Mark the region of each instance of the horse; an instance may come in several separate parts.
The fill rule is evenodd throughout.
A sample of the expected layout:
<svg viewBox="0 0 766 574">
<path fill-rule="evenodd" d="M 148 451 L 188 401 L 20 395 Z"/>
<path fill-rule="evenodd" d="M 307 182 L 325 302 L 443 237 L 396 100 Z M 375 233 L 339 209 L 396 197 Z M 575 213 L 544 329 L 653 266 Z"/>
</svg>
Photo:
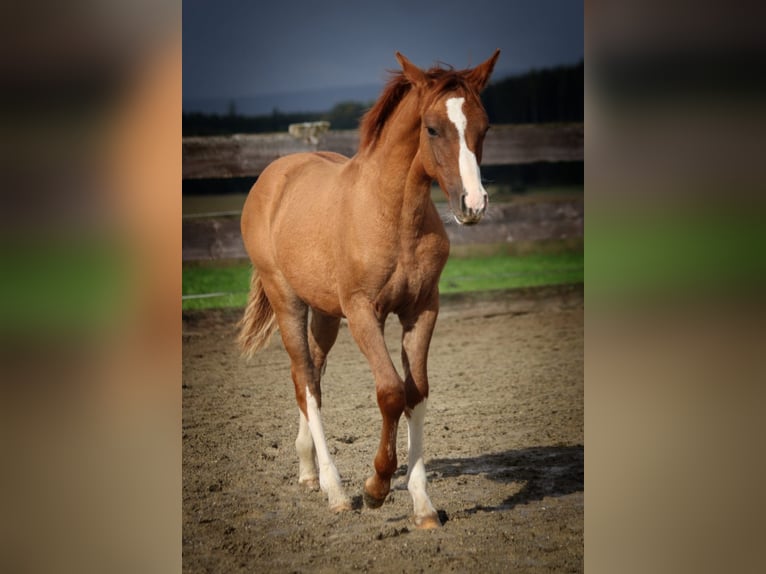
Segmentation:
<svg viewBox="0 0 766 574">
<path fill-rule="evenodd" d="M 447 196 L 452 214 L 459 224 L 476 225 L 487 209 L 488 195 L 482 184 L 479 166 L 488 120 L 479 95 L 488 81 L 500 52 L 496 50 L 489 59 L 474 68 L 459 70 L 437 66 L 424 71 L 396 51 L 401 70 L 392 73 L 378 100 L 361 119 L 359 149 L 352 158 L 325 151 L 290 154 L 269 164 L 249 192 L 241 217 L 242 239 L 253 266 L 247 305 L 240 323 L 239 342 L 246 358 L 267 344 L 277 327 L 289 357 L 299 415 L 299 428 L 295 444 L 299 462 L 299 485 L 326 493 L 331 511 L 340 512 L 353 508 L 328 449 L 320 416 L 322 401 L 320 382 L 342 318 L 346 318 L 351 335 L 371 366 L 382 423 L 380 442 L 374 461 L 374 473 L 364 482 L 363 499 L 368 508 L 380 508 L 390 491 L 392 476 L 397 468 L 396 442 L 399 420 L 404 412 L 408 427 L 408 459 L 406 483 L 413 502 L 415 527 L 425 529 L 442 526 L 427 493 L 423 448 L 423 428 L 429 391 L 427 355 L 439 308 L 439 279 L 451 246 L 441 218 L 430 196 L 431 183 L 435 180 Z M 397 315 L 402 328 L 402 376 L 397 372 L 384 341 L 384 323 L 391 312 Z"/>
</svg>

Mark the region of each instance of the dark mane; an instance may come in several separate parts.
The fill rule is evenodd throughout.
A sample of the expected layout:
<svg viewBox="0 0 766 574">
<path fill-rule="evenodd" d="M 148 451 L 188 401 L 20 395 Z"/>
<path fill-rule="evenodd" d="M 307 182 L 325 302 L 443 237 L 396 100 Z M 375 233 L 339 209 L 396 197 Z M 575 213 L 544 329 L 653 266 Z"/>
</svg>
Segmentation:
<svg viewBox="0 0 766 574">
<path fill-rule="evenodd" d="M 381 95 L 373 106 L 365 113 L 360 123 L 360 151 L 374 145 L 387 121 L 398 105 L 413 86 L 405 76 L 403 72 L 392 72 L 390 77 Z M 425 71 L 429 86 L 428 100 L 455 89 L 462 88 L 469 92 L 473 91 L 466 79 L 469 70 L 454 70 L 450 68 L 442 68 L 437 66 Z"/>
</svg>

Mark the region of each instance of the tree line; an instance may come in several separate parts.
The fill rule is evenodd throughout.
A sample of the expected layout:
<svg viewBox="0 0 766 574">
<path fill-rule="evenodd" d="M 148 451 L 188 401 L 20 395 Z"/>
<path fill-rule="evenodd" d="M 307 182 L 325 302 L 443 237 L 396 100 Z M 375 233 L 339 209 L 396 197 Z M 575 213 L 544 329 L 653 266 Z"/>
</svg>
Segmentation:
<svg viewBox="0 0 766 574">
<path fill-rule="evenodd" d="M 538 123 L 583 121 L 584 91 L 584 62 L 580 60 L 579 64 L 531 71 L 524 74 L 509 77 L 490 84 L 481 95 L 491 123 L 501 124 L 514 123 Z M 227 114 L 183 113 L 183 136 L 200 136 L 239 133 L 262 133 L 286 131 L 291 123 L 326 120 L 330 122 L 332 129 L 357 129 L 360 118 L 373 103 L 348 101 L 337 104 L 329 111 L 316 113 L 284 113 L 275 108 L 271 114 L 255 116 L 240 116 L 232 102 Z"/>
<path fill-rule="evenodd" d="M 584 117 L 584 62 L 580 61 L 577 65 L 530 71 L 522 75 L 509 77 L 489 85 L 482 94 L 482 99 L 491 123 L 501 124 L 522 123 L 582 122 Z"/>
</svg>

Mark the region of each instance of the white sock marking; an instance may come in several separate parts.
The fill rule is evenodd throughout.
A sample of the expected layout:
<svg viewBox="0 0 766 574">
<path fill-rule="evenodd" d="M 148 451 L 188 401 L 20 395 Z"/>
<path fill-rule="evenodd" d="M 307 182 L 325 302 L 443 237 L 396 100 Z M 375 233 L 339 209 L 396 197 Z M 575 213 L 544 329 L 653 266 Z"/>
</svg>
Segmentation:
<svg viewBox="0 0 766 574">
<path fill-rule="evenodd" d="M 465 203 L 468 208 L 475 210 L 480 210 L 484 207 L 487 194 L 482 185 L 480 171 L 475 154 L 467 146 L 465 138 L 465 130 L 467 126 L 467 119 L 461 108 L 466 98 L 460 97 L 448 98 L 446 104 L 448 117 L 456 127 L 459 137 L 459 170 L 466 195 Z"/>
<path fill-rule="evenodd" d="M 415 407 L 407 420 L 408 424 L 408 489 L 413 499 L 414 511 L 415 516 L 421 518 L 435 515 L 436 512 L 426 492 L 426 475 L 423 454 L 423 434 L 427 400 L 425 399 Z"/>
<path fill-rule="evenodd" d="M 316 452 L 314 448 L 314 444 L 309 427 L 308 422 L 302 411 L 299 411 L 300 415 L 299 430 L 295 443 L 296 449 L 299 459 L 299 483 L 307 482 L 318 479 L 318 475 L 316 459 Z"/>
<path fill-rule="evenodd" d="M 350 506 L 350 502 L 341 485 L 339 474 L 330 456 L 325 437 L 319 409 L 316 401 L 307 386 L 306 393 L 308 420 L 308 425 L 312 435 L 319 465 L 319 479 L 320 487 L 328 496 L 330 507 Z"/>
</svg>

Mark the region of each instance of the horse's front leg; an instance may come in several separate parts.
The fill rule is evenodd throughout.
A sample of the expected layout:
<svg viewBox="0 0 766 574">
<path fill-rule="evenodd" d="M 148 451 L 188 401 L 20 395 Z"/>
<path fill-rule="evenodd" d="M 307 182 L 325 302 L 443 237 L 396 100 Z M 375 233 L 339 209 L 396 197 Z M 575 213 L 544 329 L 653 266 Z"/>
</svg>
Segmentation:
<svg viewBox="0 0 766 574">
<path fill-rule="evenodd" d="M 375 474 L 366 480 L 364 488 L 364 500 L 368 507 L 375 508 L 381 506 L 390 490 L 391 478 L 397 467 L 396 444 L 398 423 L 405 406 L 405 396 L 404 383 L 394 367 L 385 344 L 383 333 L 383 320 L 377 317 L 371 305 L 364 301 L 355 305 L 346 312 L 351 333 L 370 365 L 375 381 L 377 400 L 382 417 L 382 427 L 379 447 L 374 460 Z"/>
<path fill-rule="evenodd" d="M 441 523 L 426 491 L 426 475 L 423 450 L 424 434 L 424 424 L 428 394 L 427 357 L 431 339 L 438 312 L 438 295 L 436 295 L 427 309 L 414 316 L 400 316 L 403 329 L 402 344 L 402 361 L 405 371 L 406 411 L 408 426 L 408 458 L 407 487 L 412 497 L 414 508 L 414 519 L 417 527 L 426 529 L 439 527 Z"/>
</svg>

